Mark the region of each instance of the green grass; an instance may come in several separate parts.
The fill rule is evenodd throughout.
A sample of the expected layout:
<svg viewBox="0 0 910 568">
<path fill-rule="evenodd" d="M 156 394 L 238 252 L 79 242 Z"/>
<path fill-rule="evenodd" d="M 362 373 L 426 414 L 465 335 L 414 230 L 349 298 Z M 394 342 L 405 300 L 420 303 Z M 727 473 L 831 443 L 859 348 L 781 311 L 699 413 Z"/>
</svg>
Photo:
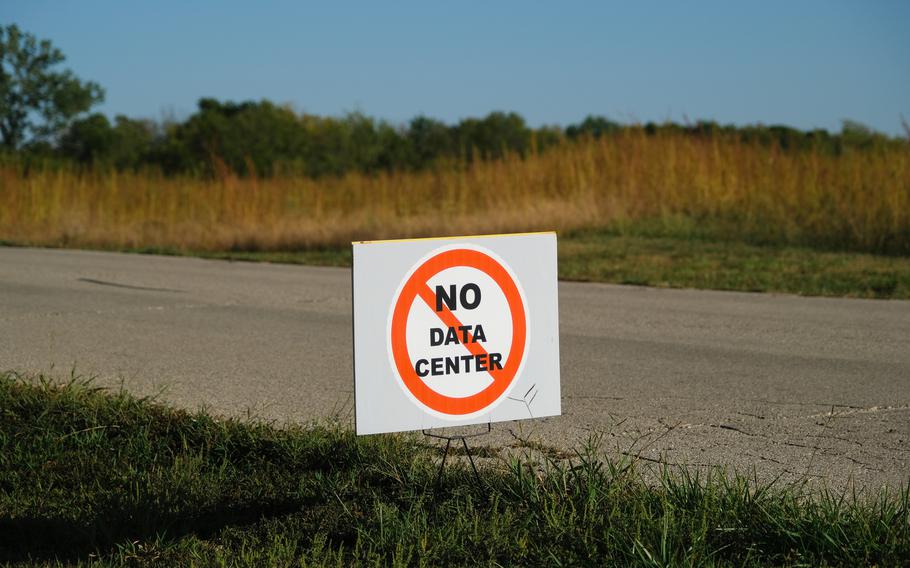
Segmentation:
<svg viewBox="0 0 910 568">
<path fill-rule="evenodd" d="M 716 239 L 700 234 L 667 235 L 666 231 L 644 231 L 641 226 L 630 229 L 576 231 L 559 236 L 559 275 L 560 279 L 662 287 L 786 293 L 801 295 L 893 299 L 910 299 L 910 258 L 849 252 L 817 250 L 809 247 L 785 247 L 777 245 L 760 245 Z M 129 252 L 196 256 L 237 261 L 255 261 L 332 266 L 351 266 L 351 250 L 347 247 L 299 251 L 252 251 L 188 252 L 170 249 L 136 249 Z"/>
<path fill-rule="evenodd" d="M 206 565 L 650 565 L 907 565 L 910 561 L 910 492 L 857 496 L 803 491 L 801 486 L 763 485 L 719 472 L 706 477 L 664 473 L 660 484 L 645 484 L 632 461 L 599 459 L 593 449 L 576 452 L 570 460 L 493 462 L 483 473 L 487 488 L 477 487 L 466 467 L 456 464 L 448 468 L 438 488 L 434 484 L 436 454 L 418 437 L 397 435 L 360 438 L 340 426 L 276 427 L 264 423 L 217 419 L 205 414 L 175 410 L 119 392 L 105 392 L 78 378 L 56 387 L 42 376 L 25 378 L 0 373 L 0 562 L 23 563 Z"/>
<path fill-rule="evenodd" d="M 566 279 L 664 287 L 787 293 L 812 296 L 829 296 L 898 299 L 910 299 L 910 258 L 847 252 L 818 250 L 806 247 L 762 246 L 733 241 L 713 240 L 699 237 L 689 238 L 629 235 L 600 231 L 572 233 L 560 241 L 560 277 Z"/>
</svg>

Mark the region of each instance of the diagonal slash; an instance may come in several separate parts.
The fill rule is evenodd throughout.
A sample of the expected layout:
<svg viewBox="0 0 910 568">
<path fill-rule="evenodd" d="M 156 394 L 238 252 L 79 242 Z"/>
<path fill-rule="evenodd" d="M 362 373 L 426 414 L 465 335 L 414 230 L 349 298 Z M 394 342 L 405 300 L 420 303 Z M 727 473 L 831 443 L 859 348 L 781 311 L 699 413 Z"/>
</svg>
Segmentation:
<svg viewBox="0 0 910 568">
<path fill-rule="evenodd" d="M 443 324 L 449 327 L 458 327 L 463 325 L 453 313 L 443 304 L 442 311 L 436 312 L 435 307 L 436 297 L 434 292 L 430 289 L 428 285 L 419 288 L 418 294 L 432 311 L 439 317 Z M 468 342 L 463 344 L 473 356 L 482 355 L 488 356 L 488 352 L 478 343 L 474 342 L 473 334 L 468 333 Z M 499 372 L 503 369 L 497 369 L 495 374 L 488 369 L 488 372 L 495 381 Z"/>
</svg>

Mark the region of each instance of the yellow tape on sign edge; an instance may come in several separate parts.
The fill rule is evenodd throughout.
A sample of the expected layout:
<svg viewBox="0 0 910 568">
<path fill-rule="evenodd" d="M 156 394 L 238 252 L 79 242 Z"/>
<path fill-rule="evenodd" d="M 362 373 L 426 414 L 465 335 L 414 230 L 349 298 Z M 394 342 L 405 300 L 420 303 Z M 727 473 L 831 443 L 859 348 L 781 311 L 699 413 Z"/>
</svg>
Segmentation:
<svg viewBox="0 0 910 568">
<path fill-rule="evenodd" d="M 468 235 L 460 236 L 425 237 L 421 238 L 388 239 L 382 240 L 358 241 L 352 241 L 351 245 L 381 244 L 380 243 L 402 242 L 423 241 L 462 239 L 488 238 L 503 237 L 556 234 L 555 230 L 543 231 L 499 234 Z"/>
</svg>

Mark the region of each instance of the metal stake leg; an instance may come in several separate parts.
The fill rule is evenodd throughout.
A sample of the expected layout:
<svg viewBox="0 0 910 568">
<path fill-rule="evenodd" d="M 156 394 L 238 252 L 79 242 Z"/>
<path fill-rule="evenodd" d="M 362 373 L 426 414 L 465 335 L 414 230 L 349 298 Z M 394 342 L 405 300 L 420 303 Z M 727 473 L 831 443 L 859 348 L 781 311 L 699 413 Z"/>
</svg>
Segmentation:
<svg viewBox="0 0 910 568">
<path fill-rule="evenodd" d="M 465 451 L 470 463 L 476 480 L 478 484 L 478 486 L 483 487 L 483 484 L 480 477 L 472 456 L 469 449 L 465 439 L 463 436 L 461 440 L 463 444 Z"/>
<path fill-rule="evenodd" d="M 451 446 L 452 440 L 460 439 L 470 463 L 475 479 L 479 487 L 483 490 L 486 488 L 482 481 L 472 455 L 466 441 L 470 437 L 475 437 L 487 434 L 491 431 L 491 423 L 487 423 L 487 427 L 486 432 L 466 435 L 452 436 L 446 436 L 433 433 L 427 430 L 422 431 L 424 435 L 428 437 L 446 440 L 446 444 L 436 477 L 435 484 L 435 489 L 438 490 L 439 488 L 446 460 Z"/>
<path fill-rule="evenodd" d="M 434 486 L 438 488 L 441 481 L 441 479 L 448 453 L 451 443 L 451 437 L 447 441 L 440 464 Z"/>
</svg>

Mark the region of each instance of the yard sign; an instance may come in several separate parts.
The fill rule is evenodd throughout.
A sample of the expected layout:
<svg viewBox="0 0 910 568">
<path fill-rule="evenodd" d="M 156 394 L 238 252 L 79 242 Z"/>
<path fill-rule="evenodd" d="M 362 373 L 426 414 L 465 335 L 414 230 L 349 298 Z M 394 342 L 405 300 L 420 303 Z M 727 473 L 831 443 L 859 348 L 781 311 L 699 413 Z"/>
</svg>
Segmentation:
<svg viewBox="0 0 910 568">
<path fill-rule="evenodd" d="M 556 246 L 556 233 L 526 234 L 363 242 L 353 242 L 354 354 L 356 426 L 357 434 L 367 434 L 473 424 L 560 415 Z"/>
</svg>

